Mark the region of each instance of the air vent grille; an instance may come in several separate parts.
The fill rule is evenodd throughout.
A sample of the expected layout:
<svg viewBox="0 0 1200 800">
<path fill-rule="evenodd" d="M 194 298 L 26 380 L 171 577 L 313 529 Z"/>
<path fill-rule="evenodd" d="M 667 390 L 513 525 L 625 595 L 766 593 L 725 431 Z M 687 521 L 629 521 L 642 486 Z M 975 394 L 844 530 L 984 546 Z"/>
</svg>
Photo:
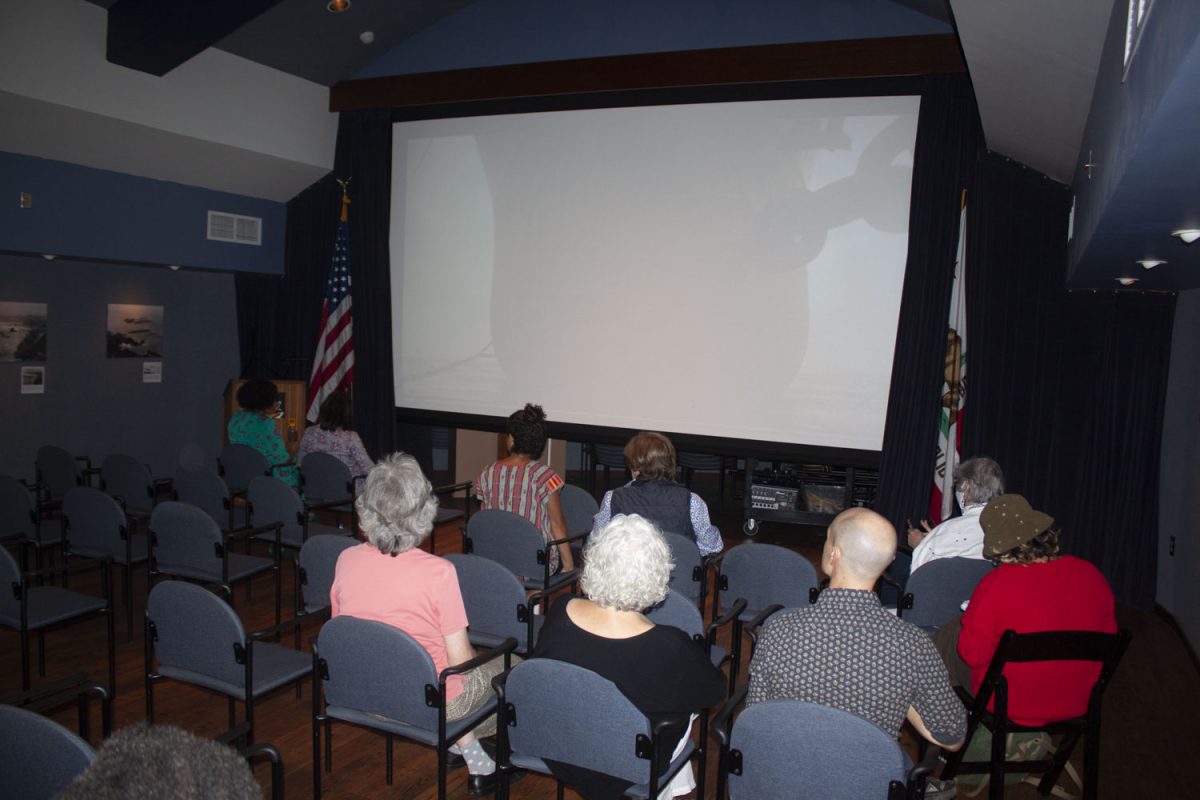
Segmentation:
<svg viewBox="0 0 1200 800">
<path fill-rule="evenodd" d="M 255 245 L 261 245 L 262 218 L 258 218 L 209 210 L 207 214 L 207 239 L 233 243 Z"/>
</svg>

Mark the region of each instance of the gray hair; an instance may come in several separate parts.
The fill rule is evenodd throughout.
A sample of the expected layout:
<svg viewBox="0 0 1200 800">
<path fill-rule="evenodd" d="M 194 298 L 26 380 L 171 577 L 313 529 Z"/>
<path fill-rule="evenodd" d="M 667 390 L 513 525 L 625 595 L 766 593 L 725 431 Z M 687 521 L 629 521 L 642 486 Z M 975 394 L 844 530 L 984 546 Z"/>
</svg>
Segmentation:
<svg viewBox="0 0 1200 800">
<path fill-rule="evenodd" d="M 590 536 L 584 551 L 584 565 L 581 577 L 581 585 L 586 596 L 600 606 L 623 611 L 642 611 L 663 601 L 667 597 L 669 579 L 674 566 L 671 551 L 661 531 L 652 522 L 637 514 L 617 514 L 601 529 Z"/>
<path fill-rule="evenodd" d="M 232 747 L 199 737 L 175 726 L 138 723 L 117 731 L 98 749 L 96 761 L 57 796 L 62 800 L 137 800 L 166 797 L 188 800 L 261 800 L 262 792 L 245 760 Z"/>
<path fill-rule="evenodd" d="M 355 503 L 359 524 L 368 541 L 381 552 L 393 556 L 416 547 L 431 533 L 438 505 L 430 484 L 414 457 L 400 453 L 394 453 L 377 463 L 368 473 L 364 488 Z"/>
<path fill-rule="evenodd" d="M 987 457 L 977 457 L 962 462 L 954 468 L 953 478 L 957 482 L 966 481 L 968 485 L 964 492 L 964 503 L 969 504 L 986 503 L 995 496 L 1003 494 L 1005 489 L 1003 472 L 997 462 Z"/>
</svg>

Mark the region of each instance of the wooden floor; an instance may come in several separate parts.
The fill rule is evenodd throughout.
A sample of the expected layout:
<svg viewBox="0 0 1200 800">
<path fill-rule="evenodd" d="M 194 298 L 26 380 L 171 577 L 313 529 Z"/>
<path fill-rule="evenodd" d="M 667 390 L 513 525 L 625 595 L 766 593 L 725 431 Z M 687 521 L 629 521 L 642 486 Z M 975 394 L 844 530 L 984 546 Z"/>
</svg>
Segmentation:
<svg viewBox="0 0 1200 800">
<path fill-rule="evenodd" d="M 1176 630 L 1157 614 L 1119 607 L 1119 624 L 1134 631 L 1134 640 L 1106 696 L 1102 758 L 1102 798 L 1193 798 L 1199 796 L 1190 759 L 1200 754 L 1200 672 Z M 334 771 L 324 774 L 323 795 L 329 798 L 436 798 L 436 769 L 432 750 L 397 739 L 395 784 L 389 788 L 384 781 L 384 741 L 381 735 L 343 725 L 334 725 Z M 256 704 L 256 739 L 276 745 L 283 755 L 287 798 L 311 798 L 311 684 L 306 683 L 299 700 L 292 689 L 283 689 Z M 216 736 L 226 729 L 226 704 L 222 696 L 166 680 L 155 688 L 156 721 L 175 724 L 204 736 Z M 96 620 L 47 635 L 48 680 L 87 670 L 99 683 L 104 681 L 104 623 Z M 118 590 L 117 695 L 113 708 L 116 728 L 145 718 L 143 647 L 140 627 L 127 639 L 123 619 L 124 601 Z M 817 562 L 824 532 L 796 526 L 765 524 L 758 539 L 794 548 Z M 249 630 L 270 626 L 274 618 L 269 578 L 256 581 L 250 602 L 239 589 L 235 607 Z M 742 542 L 740 508 L 732 496 L 722 505 L 714 487 L 701 487 L 729 547 Z M 17 633 L 0 629 L 0 694 L 20 689 L 20 669 Z M 551 779 L 530 775 L 512 788 L 513 800 L 552 798 L 556 787 Z M 438 553 L 454 552 L 461 547 L 456 525 L 437 531 Z M 145 570 L 137 569 L 134 580 L 135 625 L 140 624 L 146 593 Z M 449 798 L 467 798 L 465 768 L 449 774 Z M 1007 798 L 1040 797 L 1032 786 L 1009 787 Z M 715 797 L 715 759 L 710 758 L 707 797 Z M 54 717 L 73 729 L 75 712 L 67 708 Z M 284 598 L 291 597 L 290 561 L 284 567 Z M 269 783 L 269 770 L 264 764 L 255 771 L 265 790 Z M 99 745 L 99 715 L 94 713 L 92 727 L 92 743 Z M 912 734 L 906 730 L 901 742 L 914 753 Z M 72 588 L 96 590 L 81 579 Z"/>
</svg>

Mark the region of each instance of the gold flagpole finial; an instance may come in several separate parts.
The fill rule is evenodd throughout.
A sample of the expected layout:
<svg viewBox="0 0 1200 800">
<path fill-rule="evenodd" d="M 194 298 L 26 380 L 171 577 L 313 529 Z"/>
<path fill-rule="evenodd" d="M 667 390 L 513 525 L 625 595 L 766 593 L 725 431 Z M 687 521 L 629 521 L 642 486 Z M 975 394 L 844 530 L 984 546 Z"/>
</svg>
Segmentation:
<svg viewBox="0 0 1200 800">
<path fill-rule="evenodd" d="M 336 179 L 342 190 L 340 221 L 346 222 L 348 218 L 348 206 L 351 201 L 348 195 L 348 188 L 351 178 L 345 179 Z"/>
</svg>

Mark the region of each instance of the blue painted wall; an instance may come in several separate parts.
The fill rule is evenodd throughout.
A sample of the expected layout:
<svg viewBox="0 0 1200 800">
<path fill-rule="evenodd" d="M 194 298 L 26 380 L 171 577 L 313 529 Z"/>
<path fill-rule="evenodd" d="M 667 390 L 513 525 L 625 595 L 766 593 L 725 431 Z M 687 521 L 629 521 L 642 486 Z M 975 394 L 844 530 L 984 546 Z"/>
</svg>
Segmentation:
<svg viewBox="0 0 1200 800">
<path fill-rule="evenodd" d="M 0 473 L 31 479 L 36 448 L 51 443 L 93 458 L 95 464 L 111 453 L 127 453 L 148 463 L 156 476 L 172 476 L 182 444 L 199 443 L 212 463 L 222 443 L 222 393 L 227 380 L 237 376 L 239 365 L 234 276 L 227 273 L 89 263 L 0 254 L 0 300 L 47 304 L 47 350 L 45 362 L 0 362 L 0 415 L 5 422 L 0 442 Z M 163 306 L 164 352 L 162 359 L 106 358 L 107 304 L 124 303 Z M 45 394 L 20 394 L 20 367 L 45 366 Z M 162 383 L 143 384 L 140 368 L 146 359 L 163 363 Z"/>
<path fill-rule="evenodd" d="M 699 49 L 877 37 L 951 33 L 949 25 L 886 0 L 710 0 L 478 0 L 408 39 L 357 74 L 358 78 L 543 61 Z"/>
<path fill-rule="evenodd" d="M 0 250 L 132 263 L 169 264 L 198 268 L 283 274 L 286 204 L 21 155 L 0 152 L 0 196 L 9 200 L 0 204 Z M 257 246 L 210 241 L 206 237 L 207 210 L 262 217 L 263 245 Z M 19 192 L 32 192 L 34 204 L 26 210 L 18 207 Z"/>
<path fill-rule="evenodd" d="M 1193 161 L 1196 141 L 1180 131 L 1197 131 L 1200 106 L 1194 93 L 1200 85 L 1200 17 L 1194 0 L 1155 0 L 1128 72 L 1123 63 L 1128 0 L 1119 0 L 1114 4 L 1074 180 L 1075 198 L 1074 236 L 1070 250 L 1068 279 L 1082 260 L 1103 259 L 1107 252 L 1115 252 L 1114 232 L 1144 219 L 1154 223 L 1146 229 L 1143 250 L 1127 260 L 1148 256 L 1171 258 L 1170 248 L 1180 246 L 1161 229 L 1161 220 L 1191 217 L 1200 226 L 1200 194 L 1188 182 L 1194 172 L 1172 166 Z M 1089 153 L 1094 164 L 1090 178 L 1081 167 Z"/>
</svg>

